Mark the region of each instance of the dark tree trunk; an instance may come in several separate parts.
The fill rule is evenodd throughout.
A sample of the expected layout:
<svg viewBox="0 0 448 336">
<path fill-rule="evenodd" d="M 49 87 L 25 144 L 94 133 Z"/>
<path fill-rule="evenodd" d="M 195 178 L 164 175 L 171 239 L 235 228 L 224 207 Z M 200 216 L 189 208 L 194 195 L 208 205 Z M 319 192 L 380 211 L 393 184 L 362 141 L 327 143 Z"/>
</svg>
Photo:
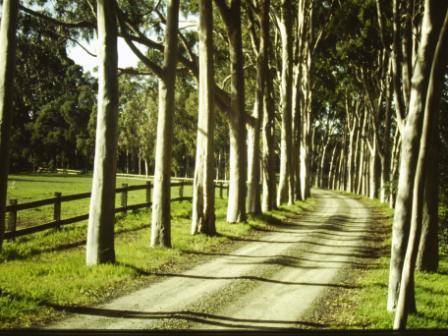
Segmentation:
<svg viewBox="0 0 448 336">
<path fill-rule="evenodd" d="M 5 229 L 5 214 L 6 206 L 10 147 L 10 130 L 12 118 L 12 110 L 14 82 L 14 75 L 16 56 L 16 35 L 18 4 L 19 0 L 4 0 L 2 7 L 2 14 L 0 32 L 0 159 L 0 249 L 1 251 Z"/>
</svg>

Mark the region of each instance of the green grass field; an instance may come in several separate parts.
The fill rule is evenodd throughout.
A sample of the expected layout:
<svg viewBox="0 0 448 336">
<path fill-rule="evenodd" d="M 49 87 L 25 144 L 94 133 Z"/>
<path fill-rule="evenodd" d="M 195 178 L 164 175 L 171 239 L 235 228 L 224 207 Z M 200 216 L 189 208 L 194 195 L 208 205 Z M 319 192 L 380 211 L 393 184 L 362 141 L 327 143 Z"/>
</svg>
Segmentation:
<svg viewBox="0 0 448 336">
<path fill-rule="evenodd" d="M 246 223 L 228 225 L 225 221 L 226 200 L 218 197 L 216 201 L 216 213 L 218 236 L 212 238 L 201 235 L 190 236 L 191 202 L 174 202 L 172 208 L 172 249 L 155 249 L 149 247 L 149 231 L 150 211 L 146 210 L 118 216 L 116 227 L 116 245 L 117 263 L 113 265 L 104 265 L 89 268 L 85 266 L 85 245 L 86 223 L 68 225 L 59 230 L 50 230 L 19 238 L 14 242 L 5 242 L 3 250 L 0 255 L 0 328 L 6 328 L 39 326 L 64 315 L 64 310 L 72 306 L 85 305 L 99 303 L 146 283 L 155 277 L 154 272 L 170 268 L 187 267 L 199 259 L 204 252 L 222 252 L 234 245 L 236 237 L 248 235 L 255 229 L 268 227 L 271 219 L 282 217 L 283 212 L 279 210 L 250 220 Z M 67 194 L 88 191 L 90 187 L 90 179 L 85 177 L 33 176 L 12 176 L 10 186 L 11 197 L 26 201 L 50 197 L 56 190 Z M 305 203 L 298 203 L 291 208 L 297 211 L 312 205 L 313 201 L 309 200 Z M 120 180 L 125 183 L 138 184 L 143 182 Z M 78 212 L 75 204 L 71 209 Z M 192 191 L 185 189 L 185 195 Z"/>
<path fill-rule="evenodd" d="M 19 204 L 39 200 L 52 198 L 55 192 L 60 192 L 64 195 L 78 194 L 91 191 L 91 176 L 74 176 L 54 174 L 36 174 L 32 175 L 10 175 L 8 186 L 8 199 L 16 199 Z M 18 221 L 17 228 L 46 223 L 52 220 L 53 212 L 53 205 L 26 210 L 19 211 L 17 221 Z M 89 203 L 89 199 L 62 202 L 62 219 L 84 214 L 88 214 Z M 128 192 L 128 205 L 145 202 L 146 195 L 144 190 Z M 133 185 L 144 185 L 147 179 L 141 178 L 127 178 L 117 177 L 117 188 L 124 184 Z M 184 196 L 191 196 L 191 186 L 184 186 Z M 179 194 L 179 187 L 172 187 L 172 197 L 177 197 Z M 116 207 L 120 206 L 120 195 L 116 194 Z"/>
</svg>

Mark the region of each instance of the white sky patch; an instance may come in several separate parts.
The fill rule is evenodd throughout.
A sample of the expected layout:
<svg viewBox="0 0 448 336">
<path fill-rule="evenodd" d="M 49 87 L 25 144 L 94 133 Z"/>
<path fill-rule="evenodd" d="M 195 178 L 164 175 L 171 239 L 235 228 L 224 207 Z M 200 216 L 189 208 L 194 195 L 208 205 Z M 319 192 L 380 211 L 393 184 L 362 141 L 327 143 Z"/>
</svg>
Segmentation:
<svg viewBox="0 0 448 336">
<path fill-rule="evenodd" d="M 79 45 L 75 44 L 67 47 L 68 56 L 77 64 L 83 67 L 84 71 L 89 72 L 92 76 L 97 77 L 97 73 L 94 70 L 98 62 L 96 57 L 94 57 L 87 52 Z M 136 67 L 139 61 L 138 57 L 131 50 L 123 38 L 119 37 L 118 40 L 118 68 Z M 183 31 L 197 31 L 199 18 L 195 15 L 191 15 L 185 16 L 181 15 L 179 23 L 179 29 Z M 97 55 L 97 40 L 95 38 L 89 41 L 80 41 L 83 46 L 92 54 Z M 148 48 L 138 43 L 134 43 L 143 54 L 146 54 Z M 155 40 L 158 39 L 154 36 L 149 36 Z"/>
<path fill-rule="evenodd" d="M 67 52 L 69 57 L 77 64 L 83 67 L 86 72 L 88 72 L 95 77 L 98 75 L 93 70 L 98 64 L 97 57 L 94 57 L 88 53 L 81 47 L 78 44 L 73 46 L 67 47 Z M 119 68 L 136 67 L 138 63 L 139 59 L 131 50 L 126 43 L 123 38 L 118 38 L 118 64 Z M 83 42 L 82 45 L 91 53 L 97 55 L 97 39 L 93 39 L 87 42 Z M 146 47 L 136 44 L 136 45 L 145 55 L 147 49 Z"/>
</svg>

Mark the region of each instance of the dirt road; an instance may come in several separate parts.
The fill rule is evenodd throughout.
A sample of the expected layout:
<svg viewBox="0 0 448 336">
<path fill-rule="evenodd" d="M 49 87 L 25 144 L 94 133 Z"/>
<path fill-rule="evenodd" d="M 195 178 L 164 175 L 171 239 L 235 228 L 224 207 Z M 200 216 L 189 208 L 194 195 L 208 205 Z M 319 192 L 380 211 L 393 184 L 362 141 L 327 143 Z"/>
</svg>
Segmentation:
<svg viewBox="0 0 448 336">
<path fill-rule="evenodd" d="M 257 329 L 323 327 L 315 322 L 303 320 L 304 314 L 326 289 L 344 286 L 336 281 L 345 268 L 364 263 L 367 251 L 363 247 L 363 240 L 368 236 L 370 220 L 368 209 L 359 201 L 327 191 L 318 191 L 313 194 L 318 199 L 314 210 L 299 214 L 289 213 L 287 221 L 276 226 L 275 230 L 257 238 L 248 238 L 246 245 L 228 254 L 213 254 L 210 261 L 181 274 L 164 274 L 164 280 L 103 305 L 90 308 L 78 308 L 73 316 L 59 323 L 48 326 L 52 328 L 113 329 L 186 328 L 208 328 Z"/>
</svg>

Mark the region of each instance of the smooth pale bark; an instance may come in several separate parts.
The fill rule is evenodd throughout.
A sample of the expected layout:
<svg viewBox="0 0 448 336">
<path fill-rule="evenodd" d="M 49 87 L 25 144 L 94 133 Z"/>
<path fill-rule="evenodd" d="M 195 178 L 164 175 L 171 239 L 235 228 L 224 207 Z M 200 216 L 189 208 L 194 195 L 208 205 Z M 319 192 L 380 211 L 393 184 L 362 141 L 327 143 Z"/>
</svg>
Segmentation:
<svg viewBox="0 0 448 336">
<path fill-rule="evenodd" d="M 333 182 L 337 173 L 336 171 L 337 163 L 337 159 L 336 154 L 338 145 L 336 143 L 332 151 L 330 162 L 330 166 L 329 168 L 327 181 L 325 187 L 330 189 L 334 189 Z"/>
<path fill-rule="evenodd" d="M 246 140 L 246 127 L 244 83 L 244 62 L 242 42 L 241 17 L 241 0 L 232 0 L 229 7 L 225 0 L 214 0 L 225 23 L 229 46 L 231 79 L 231 92 L 230 96 L 231 104 L 229 123 L 230 150 L 229 165 L 230 175 L 227 214 L 227 222 L 232 223 L 242 222 L 246 220 L 246 208 L 245 204 L 246 192 L 246 165 L 247 161 Z"/>
<path fill-rule="evenodd" d="M 442 85 L 447 64 L 445 48 L 448 46 L 448 15 L 447 6 L 438 6 L 429 1 L 425 3 L 425 16 L 423 23 L 422 34 L 424 34 L 426 16 L 430 20 L 429 24 L 434 24 L 435 34 L 440 35 L 434 55 L 434 59 L 429 59 L 425 62 L 432 63 L 429 78 L 429 82 L 425 102 L 423 122 L 419 144 L 417 164 L 415 174 L 415 181 L 413 189 L 411 225 L 401 279 L 400 289 L 394 321 L 394 329 L 406 329 L 408 315 L 412 310 L 414 295 L 414 274 L 422 225 L 426 174 L 427 170 L 431 169 L 428 158 L 429 148 L 431 144 L 431 132 L 437 129 L 431 125 L 437 122 L 437 117 L 442 90 Z M 439 33 L 437 28 L 438 26 L 437 22 L 444 13 L 445 17 L 443 27 Z M 428 48 L 434 49 L 434 45 L 429 43 Z M 436 12 L 430 12 L 434 9 Z"/>
<path fill-rule="evenodd" d="M 171 176 L 172 143 L 173 133 L 173 119 L 175 107 L 175 83 L 177 56 L 177 38 L 178 30 L 179 0 L 170 0 L 168 3 L 167 16 L 167 22 L 165 34 L 164 73 L 163 78 L 159 79 L 159 100 L 155 165 L 151 231 L 150 245 L 153 247 L 158 246 L 167 247 L 171 247 L 171 224 L 170 220 Z"/>
<path fill-rule="evenodd" d="M 361 140 L 360 141 L 361 131 L 361 121 L 358 117 L 355 132 L 354 156 L 354 161 L 352 177 L 352 188 L 350 192 L 356 193 L 358 189 L 358 177 L 359 173 L 360 157 L 360 151 L 359 151 Z"/>
<path fill-rule="evenodd" d="M 390 79 L 388 79 L 387 89 L 386 104 L 385 117 L 384 126 L 384 130 L 383 149 L 381 157 L 381 174 L 380 197 L 380 201 L 386 204 L 389 200 L 391 191 L 391 187 L 389 183 L 391 171 L 390 172 L 391 152 L 393 149 L 390 148 L 391 144 L 391 124 L 392 120 L 391 115 L 391 103 L 393 94 L 393 90 Z"/>
<path fill-rule="evenodd" d="M 398 128 L 397 128 L 394 136 L 392 150 L 391 166 L 390 170 L 391 172 L 389 182 L 390 189 L 390 193 L 389 206 L 394 209 L 396 197 L 396 181 L 398 181 L 398 170 L 400 153 L 401 145 L 401 134 Z"/>
<path fill-rule="evenodd" d="M 373 135 L 372 146 L 369 146 L 370 151 L 369 174 L 370 181 L 369 182 L 369 196 L 372 200 L 378 198 L 379 194 L 379 170 L 380 158 L 378 148 L 378 142 L 377 135 L 375 131 L 373 131 Z"/>
<path fill-rule="evenodd" d="M 311 129 L 312 88 L 311 77 L 313 62 L 312 63 L 313 33 L 313 3 L 308 0 L 300 0 L 298 6 L 298 42 L 297 46 L 299 51 L 299 62 L 301 78 L 301 93 L 299 96 L 301 100 L 300 123 L 301 121 L 300 138 L 299 170 L 300 176 L 300 198 L 305 199 L 310 196 L 311 182 L 311 173 L 310 175 L 312 138 Z"/>
<path fill-rule="evenodd" d="M 214 104 L 214 74 L 213 51 L 213 12 L 212 3 L 207 0 L 199 0 L 199 103 L 195 169 L 193 188 L 192 222 L 191 233 L 202 233 L 213 236 L 216 232 L 214 203 L 215 199 L 214 184 L 214 129 L 215 125 Z"/>
<path fill-rule="evenodd" d="M 93 173 L 92 192 L 89 214 L 86 249 L 86 265 L 94 265 L 111 262 L 115 262 L 114 237 L 115 209 L 116 165 L 118 118 L 118 66 L 116 1 L 97 0 L 98 41 L 99 57 L 98 80 L 98 104 L 96 134 L 95 153 Z"/>
<path fill-rule="evenodd" d="M 358 149 L 359 162 L 358 167 L 358 172 L 357 191 L 356 189 L 357 194 L 363 194 L 363 178 L 364 174 L 365 156 L 365 143 L 366 121 L 367 117 L 366 116 L 366 111 L 363 111 L 362 121 L 362 125 L 360 131 L 360 133 L 358 139 L 359 142 Z"/>
<path fill-rule="evenodd" d="M 261 201 L 260 174 L 261 176 L 260 167 L 260 119 L 263 115 L 262 111 L 263 107 L 263 94 L 258 93 L 259 89 L 258 86 L 254 104 L 252 116 L 252 125 L 248 126 L 247 141 L 248 158 L 247 183 L 247 189 L 246 208 L 248 213 L 257 214 L 261 214 Z M 258 76 L 258 68 L 257 70 L 257 78 Z"/>
<path fill-rule="evenodd" d="M 260 13 L 255 15 L 259 18 L 260 32 L 258 37 L 259 43 L 253 46 L 258 49 L 254 51 L 256 58 L 256 87 L 255 98 L 252 116 L 252 121 L 248 126 L 248 179 L 247 202 L 247 212 L 255 214 L 260 214 L 262 210 L 261 197 L 261 156 L 260 147 L 261 127 L 263 120 L 263 100 L 266 93 L 266 75 L 268 70 L 268 61 L 267 56 L 269 33 L 269 12 L 270 0 L 263 0 Z M 254 35 L 253 40 L 257 39 Z"/>
<path fill-rule="evenodd" d="M 429 126 L 429 140 L 427 151 L 427 160 L 425 174 L 424 178 L 425 182 L 424 189 L 422 215 L 422 228 L 416 263 L 417 270 L 428 272 L 434 272 L 438 271 L 439 255 L 438 226 L 439 184 L 439 152 L 440 144 L 438 127 L 441 84 L 446 74 L 446 66 L 448 54 L 446 36 L 443 36 L 444 40 L 438 42 L 443 44 L 437 47 L 440 51 L 439 63 L 433 71 L 428 92 L 427 104 L 430 99 L 434 99 L 433 106 L 430 106 L 431 110 L 431 118 Z M 441 37 L 446 31 L 446 17 L 445 22 L 441 33 Z"/>
<path fill-rule="evenodd" d="M 355 178 L 354 174 L 355 170 L 355 144 L 356 126 L 356 122 L 355 120 L 355 125 L 350 129 L 348 147 L 348 152 L 347 173 L 347 191 L 352 192 L 353 192 L 354 186 L 353 187 Z"/>
<path fill-rule="evenodd" d="M 323 145 L 322 156 L 320 162 L 319 170 L 317 176 L 317 186 L 320 188 L 324 188 L 327 186 L 324 182 L 324 175 L 326 159 L 326 154 L 328 147 L 330 143 L 330 137 L 329 135 L 327 139 L 325 142 L 324 147 Z"/>
<path fill-rule="evenodd" d="M 263 98 L 263 115 L 262 138 L 262 180 L 263 184 L 262 201 L 262 212 L 269 211 L 276 208 L 276 190 L 277 186 L 276 181 L 275 156 L 274 150 L 275 146 L 274 127 L 275 129 L 275 109 L 272 95 L 273 89 L 272 77 L 270 69 L 268 67 L 266 74 L 266 91 Z"/>
<path fill-rule="evenodd" d="M 343 169 L 345 160 L 346 160 L 345 156 L 345 148 L 343 147 L 342 146 L 339 157 L 336 162 L 338 162 L 336 172 L 333 180 L 333 184 L 332 185 L 334 190 L 344 190 L 346 181 L 346 179 L 345 175 L 346 171 Z"/>
<path fill-rule="evenodd" d="M 387 307 L 388 311 L 393 311 L 397 303 L 404 261 L 408 239 L 412 213 L 414 181 L 419 151 L 419 146 L 423 115 L 430 72 L 441 24 L 445 11 L 446 5 L 433 0 L 426 0 L 418 54 L 412 80 L 409 109 L 402 141 L 398 187 L 394 216 L 392 234 L 392 240 Z"/>
<path fill-rule="evenodd" d="M 149 167 L 148 158 L 147 160 L 145 157 L 144 162 L 145 176 L 148 177 L 149 175 Z"/>
<path fill-rule="evenodd" d="M 431 141 L 428 149 L 427 166 L 432 168 L 425 171 L 425 180 L 422 221 L 422 229 L 416 264 L 416 269 L 420 271 L 431 272 L 435 272 L 438 270 L 439 258 L 438 223 L 439 186 L 438 148 L 440 148 L 438 138 L 438 129 L 436 123 L 431 123 Z M 438 113 L 437 109 L 434 114 Z M 437 119 L 436 115 L 433 119 Z"/>
<path fill-rule="evenodd" d="M 393 22 L 392 63 L 392 77 L 394 93 L 395 108 L 397 115 L 397 125 L 401 132 L 403 132 L 405 115 L 406 115 L 406 104 L 402 89 L 402 81 L 403 77 L 402 70 L 403 57 L 402 48 L 400 42 L 402 36 L 401 29 L 401 16 L 399 4 L 400 4 L 400 0 L 393 0 Z"/>
<path fill-rule="evenodd" d="M 16 30 L 17 26 L 18 0 L 3 0 L 0 32 L 0 159 L 0 249 L 1 251 L 5 229 L 5 216 L 9 165 L 10 137 L 10 129 L 12 120 L 13 104 L 14 75 L 16 56 Z"/>
<path fill-rule="evenodd" d="M 294 64 L 293 69 L 293 85 L 292 92 L 293 90 L 292 113 L 292 167 L 293 171 L 292 171 L 294 183 L 294 201 L 301 200 L 300 187 L 300 164 L 299 166 L 300 158 L 300 143 L 301 123 L 301 119 L 300 78 L 300 67 Z"/>
<path fill-rule="evenodd" d="M 278 23 L 282 44 L 282 70 L 281 77 L 280 98 L 281 114 L 282 118 L 281 127 L 280 156 L 280 174 L 277 201 L 278 205 L 285 203 L 293 204 L 294 200 L 294 180 L 292 160 L 292 136 L 293 132 L 292 125 L 293 67 L 293 28 L 292 3 L 288 0 L 282 1 L 282 16 Z"/>
</svg>

